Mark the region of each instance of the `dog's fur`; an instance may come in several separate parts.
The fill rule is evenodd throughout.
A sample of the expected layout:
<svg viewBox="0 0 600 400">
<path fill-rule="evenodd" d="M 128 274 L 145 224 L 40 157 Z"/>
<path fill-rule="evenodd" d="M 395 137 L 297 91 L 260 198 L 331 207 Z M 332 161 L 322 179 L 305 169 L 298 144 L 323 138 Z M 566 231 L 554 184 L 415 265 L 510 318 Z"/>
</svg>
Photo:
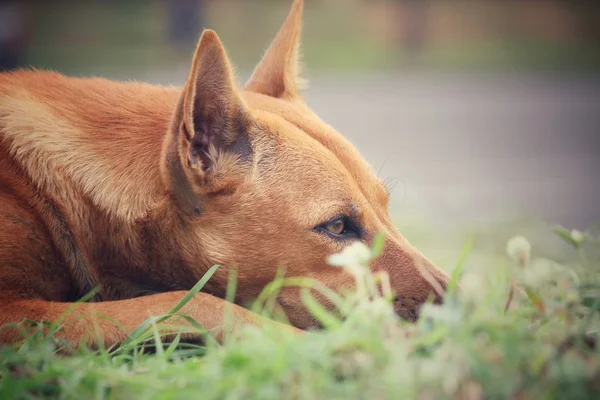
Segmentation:
<svg viewBox="0 0 600 400">
<path fill-rule="evenodd" d="M 120 83 L 102 79 L 73 79 L 52 72 L 22 71 L 0 74 L 0 324 L 26 319 L 53 321 L 90 290 L 100 288 L 90 302 L 79 304 L 60 333 L 68 342 L 99 345 L 92 331 L 92 314 L 104 314 L 123 325 L 125 333 L 107 319 L 94 319 L 105 345 L 118 343 L 149 315 L 165 315 L 213 264 L 224 265 L 183 310 L 220 339 L 225 330 L 234 330 L 244 325 L 275 324 L 233 304 L 233 323 L 226 329 L 222 324 L 228 268 L 238 268 L 237 304 L 254 299 L 283 265 L 287 276 L 309 276 L 336 290 L 352 287 L 353 281 L 343 270 L 327 266 L 326 258 L 357 239 L 369 244 L 377 231 L 387 234 L 383 253 L 373 262 L 373 269 L 388 272 L 393 289 L 398 293 L 396 308 L 401 317 L 415 320 L 419 305 L 426 301 L 436 287 L 444 289 L 449 278 L 402 238 L 389 220 L 387 191 L 354 147 L 343 137 L 313 114 L 299 96 L 298 55 L 302 1 L 296 0 L 285 23 L 243 90 L 236 89 L 228 57 L 214 31 L 203 32 L 194 56 L 189 78 L 182 89 L 135 83 Z M 295 328 L 306 329 L 317 325 L 303 305 L 297 288 L 286 288 L 276 299 Z M 342 215 L 354 221 L 356 234 L 336 239 L 322 225 Z M 4 329 L 0 334 L 0 342 L 17 341 L 18 329 Z"/>
</svg>

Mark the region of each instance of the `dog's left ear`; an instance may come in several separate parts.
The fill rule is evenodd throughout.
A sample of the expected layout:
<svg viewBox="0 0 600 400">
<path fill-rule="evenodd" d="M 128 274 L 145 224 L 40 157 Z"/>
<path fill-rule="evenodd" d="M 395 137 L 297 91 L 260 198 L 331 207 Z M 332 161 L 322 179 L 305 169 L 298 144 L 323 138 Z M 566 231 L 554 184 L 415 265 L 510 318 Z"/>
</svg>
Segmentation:
<svg viewBox="0 0 600 400">
<path fill-rule="evenodd" d="M 248 132 L 253 124 L 250 114 L 235 86 L 232 68 L 222 44 L 214 31 L 204 30 L 193 59 L 192 67 L 173 117 L 171 128 L 163 146 L 163 164 L 168 186 L 185 211 L 196 214 L 200 212 L 201 197 L 205 195 L 234 190 L 245 177 L 252 153 Z"/>
<path fill-rule="evenodd" d="M 300 43 L 303 7 L 303 0 L 295 0 L 291 10 L 286 20 L 280 30 L 246 84 L 245 90 L 283 99 L 293 99 L 298 97 L 298 91 L 302 81 L 300 77 Z"/>
</svg>

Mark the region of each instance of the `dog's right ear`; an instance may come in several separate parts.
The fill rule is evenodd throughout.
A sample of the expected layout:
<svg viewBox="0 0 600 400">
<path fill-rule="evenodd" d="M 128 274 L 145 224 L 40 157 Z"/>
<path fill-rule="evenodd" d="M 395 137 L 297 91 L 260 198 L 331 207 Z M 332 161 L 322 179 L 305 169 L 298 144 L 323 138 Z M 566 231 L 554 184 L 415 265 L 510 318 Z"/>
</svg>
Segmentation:
<svg viewBox="0 0 600 400">
<path fill-rule="evenodd" d="M 303 8 L 303 0 L 294 0 L 292 7 L 284 23 L 250 78 L 246 84 L 245 90 L 262 94 L 272 97 L 284 99 L 296 99 L 299 95 L 299 89 L 303 86 L 304 82 L 300 75 L 300 45 Z"/>
<path fill-rule="evenodd" d="M 233 191 L 245 176 L 251 155 L 251 148 L 247 132 L 251 124 L 251 118 L 235 86 L 232 68 L 222 44 L 214 31 L 205 30 L 201 37 L 194 56 L 191 70 L 172 120 L 171 131 L 167 136 L 163 149 L 163 164 L 165 178 L 170 191 L 184 210 L 197 216 L 201 211 L 202 196 Z"/>
</svg>

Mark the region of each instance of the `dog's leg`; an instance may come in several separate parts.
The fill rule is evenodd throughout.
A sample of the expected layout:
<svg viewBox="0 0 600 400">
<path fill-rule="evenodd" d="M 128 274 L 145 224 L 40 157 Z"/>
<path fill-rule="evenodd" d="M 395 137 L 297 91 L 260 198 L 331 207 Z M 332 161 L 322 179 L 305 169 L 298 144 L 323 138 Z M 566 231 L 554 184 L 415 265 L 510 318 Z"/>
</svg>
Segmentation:
<svg viewBox="0 0 600 400">
<path fill-rule="evenodd" d="M 74 345 L 83 342 L 93 347 L 100 345 L 99 340 L 103 341 L 105 346 L 121 343 L 135 328 L 151 316 L 165 316 L 187 295 L 185 291 L 169 292 L 123 300 L 92 303 L 71 303 L 43 300 L 66 298 L 71 290 L 71 279 L 57 256 L 42 222 L 9 193 L 3 193 L 0 187 L 0 325 L 26 320 L 53 322 L 61 320 L 63 327 L 56 335 Z M 247 325 L 260 326 L 273 325 L 285 330 L 299 331 L 292 327 L 269 320 L 219 298 L 203 293 L 198 293 L 179 311 L 179 315 L 186 314 L 220 341 L 228 332 L 234 332 Z M 21 329 L 4 327 L 0 332 L 0 343 L 11 343 L 19 339 Z M 175 316 L 165 321 L 166 324 L 177 324 L 190 327 L 185 319 Z M 227 307 L 230 307 L 230 318 L 225 319 Z M 121 330 L 111 319 L 118 323 L 124 330 Z M 186 339 L 195 339 L 187 334 Z M 95 315 L 102 315 L 109 318 L 103 318 Z M 61 319 L 67 313 L 66 319 Z"/>
<path fill-rule="evenodd" d="M 0 325 L 10 322 L 26 320 L 53 322 L 59 320 L 63 326 L 56 336 L 75 346 L 82 342 L 90 347 L 107 346 L 122 343 L 129 334 L 149 317 L 166 315 L 187 295 L 186 291 L 169 292 L 123 300 L 92 303 L 64 303 L 41 300 L 4 300 L 0 311 Z M 246 326 L 265 327 L 269 326 L 296 333 L 303 332 L 290 326 L 282 324 L 260 316 L 241 307 L 205 293 L 198 293 L 172 317 L 163 322 L 174 327 L 191 328 L 185 318 L 178 317 L 184 314 L 190 317 L 220 342 L 228 334 L 233 333 Z M 20 328 L 5 328 L 0 333 L 0 343 L 10 343 L 19 340 Z M 183 339 L 201 339 L 200 334 L 184 334 Z M 227 312 L 230 318 L 225 318 Z M 176 333 L 177 329 L 169 332 Z"/>
</svg>

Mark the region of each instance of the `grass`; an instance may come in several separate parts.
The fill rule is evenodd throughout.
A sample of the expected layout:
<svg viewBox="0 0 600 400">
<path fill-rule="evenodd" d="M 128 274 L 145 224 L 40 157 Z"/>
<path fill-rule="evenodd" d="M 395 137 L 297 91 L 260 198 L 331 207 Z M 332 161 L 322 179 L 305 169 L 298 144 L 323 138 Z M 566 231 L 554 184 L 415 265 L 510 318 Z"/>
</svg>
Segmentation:
<svg viewBox="0 0 600 400">
<path fill-rule="evenodd" d="M 176 399 L 191 398 L 214 399 L 425 399 L 458 398 L 465 399 L 530 398 L 591 399 L 600 396 L 600 351 L 596 343 L 600 319 L 600 242 L 597 229 L 581 232 L 562 229 L 504 226 L 494 230 L 494 235 L 475 230 L 453 238 L 433 229 L 424 229 L 421 225 L 401 228 L 415 242 L 429 243 L 426 253 L 449 270 L 454 279 L 443 306 L 426 305 L 418 324 L 409 324 L 398 320 L 392 311 L 388 294 L 381 295 L 374 288 L 378 282 L 385 288 L 385 277 L 370 275 L 365 266 L 378 250 L 378 241 L 371 250 L 357 245 L 331 259 L 331 263 L 348 269 L 357 278 L 357 291 L 334 298 L 344 319 L 328 313 L 305 291 L 306 304 L 327 329 L 293 338 L 275 331 L 248 329 L 220 346 L 211 342 L 206 346 L 161 342 L 157 319 L 148 320 L 121 347 L 99 350 L 82 349 L 67 357 L 56 352 L 57 343 L 39 329 L 30 334 L 19 346 L 0 348 L 0 399 L 52 398 L 71 399 Z M 255 309 L 260 312 L 269 309 L 270 297 L 284 284 L 308 285 L 306 281 L 277 279 L 263 294 Z M 524 231 L 528 238 L 506 238 Z M 456 280 L 462 284 L 462 291 L 454 290 Z M 548 259 L 553 254 L 561 263 Z"/>
</svg>

